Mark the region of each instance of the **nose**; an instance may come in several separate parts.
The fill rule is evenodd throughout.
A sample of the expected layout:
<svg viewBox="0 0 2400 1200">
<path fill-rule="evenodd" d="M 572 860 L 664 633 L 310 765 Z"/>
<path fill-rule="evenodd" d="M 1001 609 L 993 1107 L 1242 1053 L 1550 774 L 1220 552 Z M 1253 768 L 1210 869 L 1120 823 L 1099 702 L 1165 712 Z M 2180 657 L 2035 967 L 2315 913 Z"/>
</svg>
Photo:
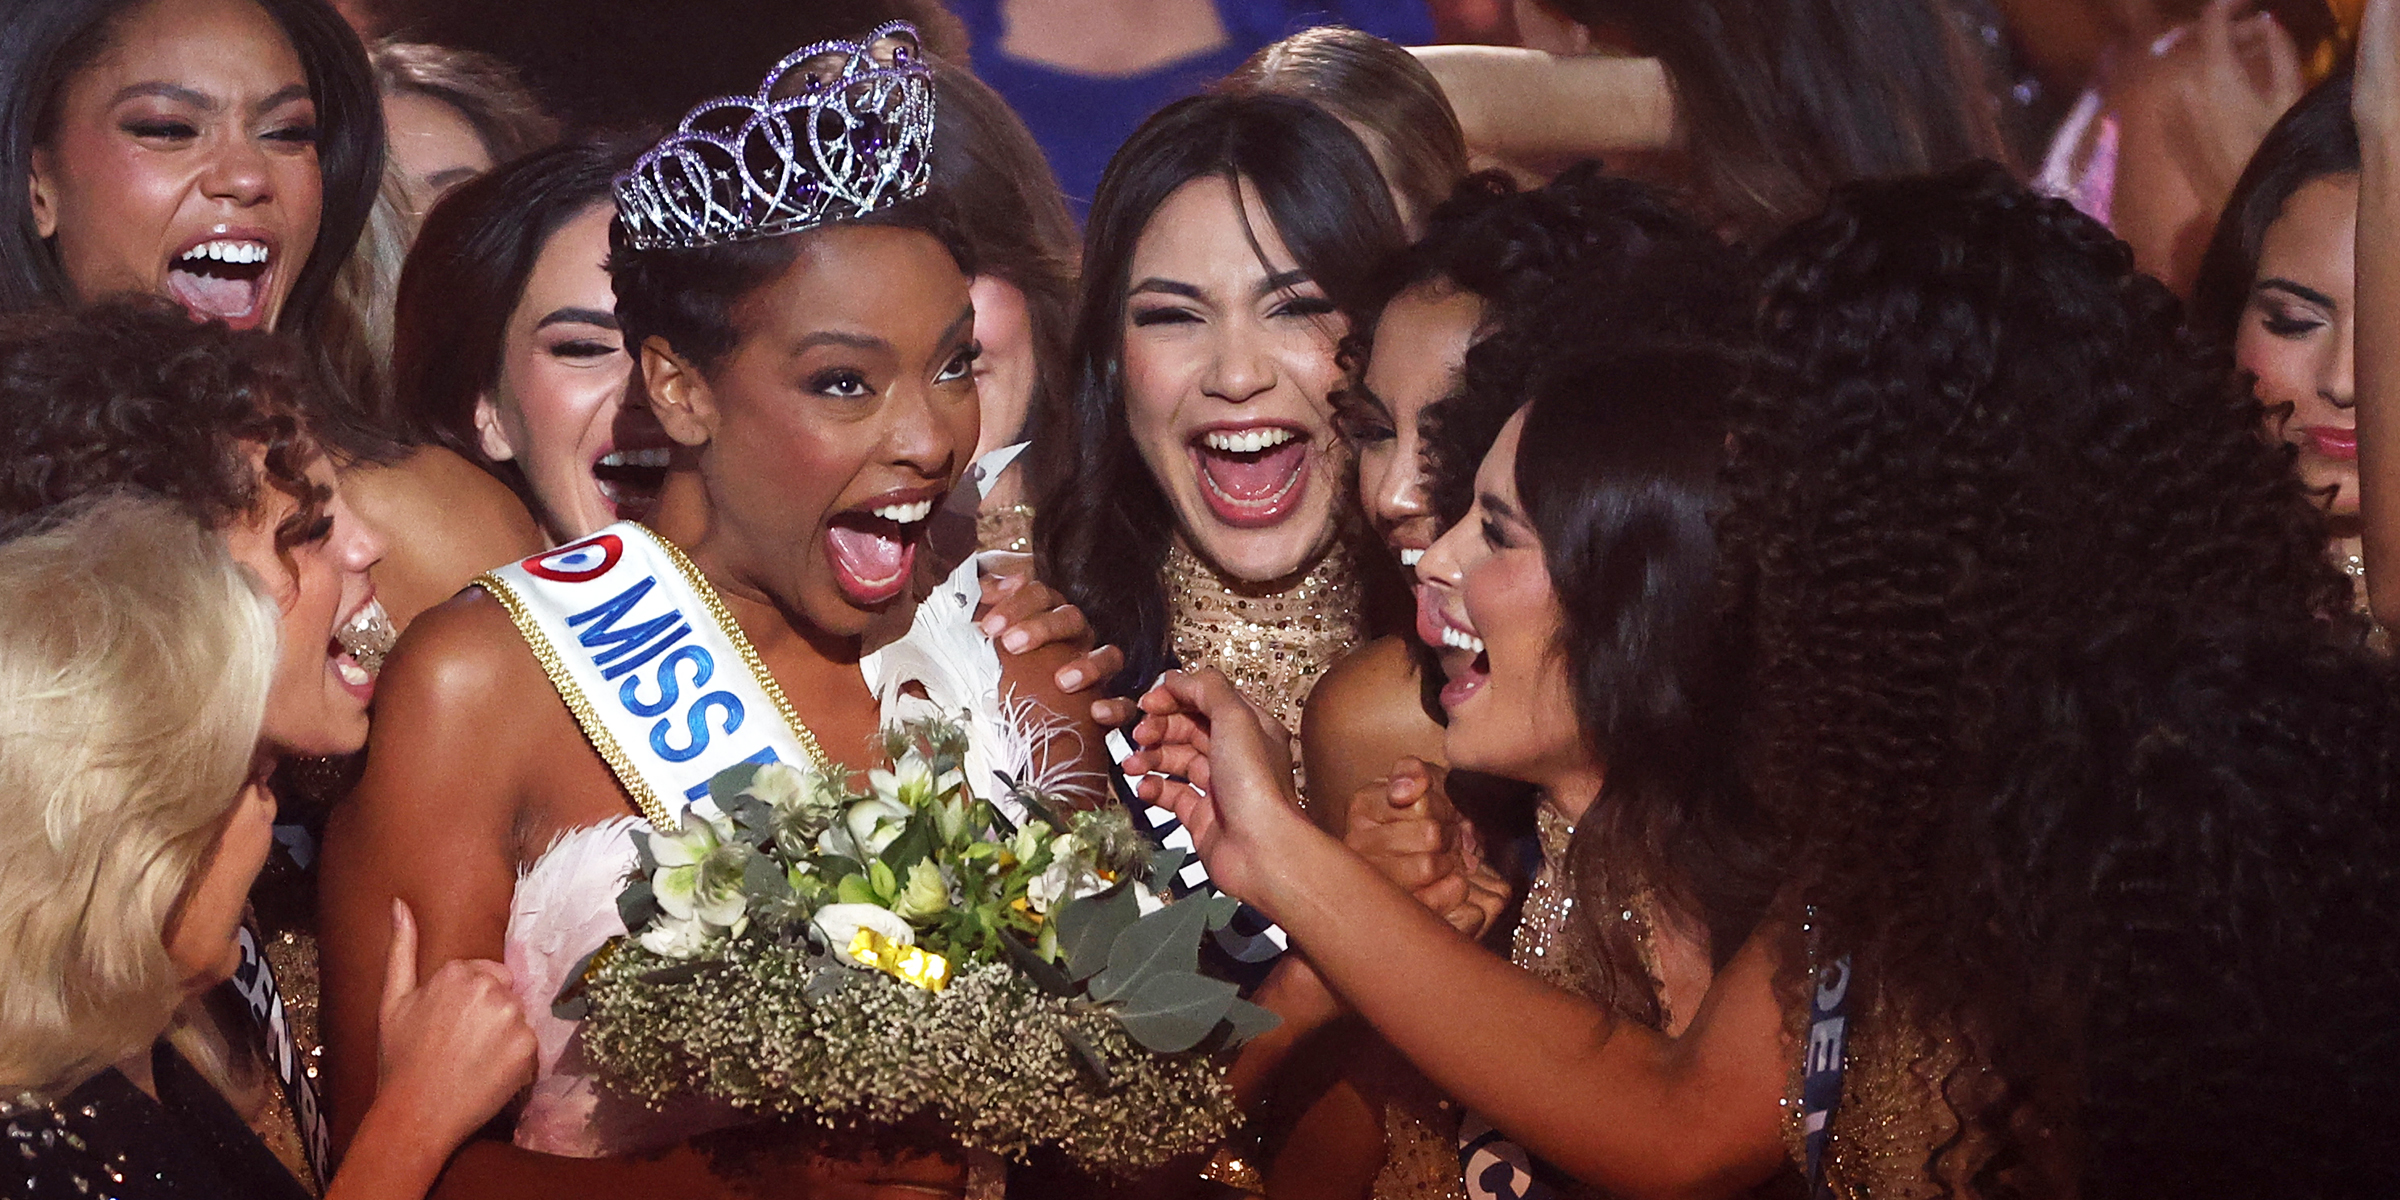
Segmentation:
<svg viewBox="0 0 2400 1200">
<path fill-rule="evenodd" d="M 893 465 L 906 468 L 927 479 L 946 478 L 955 464 L 960 446 L 955 433 L 956 401 L 947 401 L 927 387 L 897 389 L 887 410 L 891 416 L 885 439 L 886 460 Z M 971 432 L 977 427 L 978 410 L 972 399 L 966 401 L 962 427 Z"/>
<path fill-rule="evenodd" d="M 338 559 L 345 572 L 364 573 L 382 560 L 387 554 L 387 545 L 382 535 L 350 509 L 344 497 L 337 491 L 327 505 L 327 512 L 332 522 L 332 537 L 336 540 Z"/>
<path fill-rule="evenodd" d="M 225 201 L 244 208 L 272 199 L 271 177 L 266 154 L 244 130 L 234 127 L 212 141 L 212 150 L 198 185 L 208 199 Z"/>
<path fill-rule="evenodd" d="M 1412 438 L 1402 437 L 1395 445 L 1386 466 L 1374 482 L 1371 494 L 1366 497 L 1371 510 L 1382 524 L 1396 526 L 1406 521 L 1428 515 L 1430 511 L 1420 450 Z"/>
<path fill-rule="evenodd" d="M 2320 360 L 2317 383 L 2318 394 L 2337 409 L 2348 410 L 2355 405 L 2354 382 L 2354 357 L 2355 340 L 2353 320 L 2346 312 L 2338 327 L 2338 332 Z"/>
<path fill-rule="evenodd" d="M 1455 590 L 1462 583 L 1468 548 L 1468 539 L 1474 536 L 1468 522 L 1462 521 L 1440 533 L 1416 566 L 1417 579 L 1422 584 Z"/>
<path fill-rule="evenodd" d="M 1263 338 L 1245 321 L 1235 319 L 1216 326 L 1217 338 L 1201 388 L 1206 395 L 1232 403 L 1243 403 L 1273 388 L 1278 378 L 1273 359 L 1266 351 Z"/>
</svg>

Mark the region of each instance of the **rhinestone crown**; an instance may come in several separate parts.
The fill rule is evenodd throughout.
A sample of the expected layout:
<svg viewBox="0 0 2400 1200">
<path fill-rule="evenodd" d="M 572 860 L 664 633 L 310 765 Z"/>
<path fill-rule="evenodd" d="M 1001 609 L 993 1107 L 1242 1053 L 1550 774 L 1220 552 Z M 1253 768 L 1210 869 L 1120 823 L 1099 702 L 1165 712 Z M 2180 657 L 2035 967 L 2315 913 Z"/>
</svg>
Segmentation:
<svg viewBox="0 0 2400 1200">
<path fill-rule="evenodd" d="M 616 206 L 630 243 L 637 250 L 684 249 L 784 235 L 876 212 L 924 194 L 930 177 L 935 106 L 931 76 L 913 25 L 896 21 L 879 26 L 859 42 L 833 41 L 806 45 L 779 61 L 752 95 L 717 98 L 692 108 L 673 132 L 615 181 Z"/>
</svg>

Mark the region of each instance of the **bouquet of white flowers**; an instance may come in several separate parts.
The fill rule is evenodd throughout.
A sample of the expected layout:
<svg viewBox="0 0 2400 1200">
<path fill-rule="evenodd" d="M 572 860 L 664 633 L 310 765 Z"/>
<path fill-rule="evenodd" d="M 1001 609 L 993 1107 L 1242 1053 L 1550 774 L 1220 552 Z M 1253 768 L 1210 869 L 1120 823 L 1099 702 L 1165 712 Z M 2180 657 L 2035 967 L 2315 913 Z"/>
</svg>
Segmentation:
<svg viewBox="0 0 2400 1200">
<path fill-rule="evenodd" d="M 1272 1015 L 1237 998 L 1235 986 L 1198 972 L 1198 942 L 1235 912 L 1230 898 L 1161 899 L 1183 853 L 1156 853 L 1116 806 L 1080 812 L 1042 790 L 1002 776 L 993 783 L 1022 821 L 969 791 L 963 776 L 965 734 L 949 723 L 919 723 L 887 732 L 888 768 L 869 771 L 866 790 L 804 767 L 743 765 L 720 774 L 674 832 L 635 833 L 641 868 L 618 901 L 629 935 L 602 948 L 559 996 L 559 1015 L 584 1019 L 584 1047 L 607 1084 L 652 1103 L 697 1094 L 765 1115 L 868 1128 L 931 1120 L 964 1147 L 1018 1158 L 1037 1145 L 1054 1145 L 1089 1171 L 1124 1176 L 1219 1141 L 1237 1118 L 1217 1053 L 1273 1025 Z"/>
</svg>

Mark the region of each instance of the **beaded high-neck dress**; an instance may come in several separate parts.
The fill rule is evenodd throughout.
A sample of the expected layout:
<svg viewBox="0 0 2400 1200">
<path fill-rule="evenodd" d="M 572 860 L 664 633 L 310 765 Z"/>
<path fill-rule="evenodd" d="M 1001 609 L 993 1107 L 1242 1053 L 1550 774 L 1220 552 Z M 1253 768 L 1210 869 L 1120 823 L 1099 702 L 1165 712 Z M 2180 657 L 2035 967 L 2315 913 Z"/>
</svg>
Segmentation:
<svg viewBox="0 0 2400 1200">
<path fill-rule="evenodd" d="M 1212 667 L 1224 673 L 1244 695 L 1280 721 L 1293 738 L 1295 773 L 1299 771 L 1298 737 L 1301 712 L 1311 689 L 1333 663 L 1363 640 L 1363 600 L 1361 579 L 1351 552 L 1339 543 L 1306 570 L 1286 579 L 1257 584 L 1228 579 L 1180 545 L 1170 545 L 1163 575 L 1168 602 L 1170 646 L 1179 662 L 1192 667 Z"/>
</svg>

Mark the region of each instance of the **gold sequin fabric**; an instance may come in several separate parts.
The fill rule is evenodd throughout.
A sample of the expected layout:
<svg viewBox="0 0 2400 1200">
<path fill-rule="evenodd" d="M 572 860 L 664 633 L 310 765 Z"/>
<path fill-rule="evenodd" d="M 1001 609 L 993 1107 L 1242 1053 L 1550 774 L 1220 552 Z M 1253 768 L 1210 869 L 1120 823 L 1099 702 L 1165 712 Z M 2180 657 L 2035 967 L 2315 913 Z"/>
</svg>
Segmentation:
<svg viewBox="0 0 2400 1200">
<path fill-rule="evenodd" d="M 1299 718 L 1309 692 L 1332 663 L 1362 641 L 1362 584 L 1349 550 L 1338 544 L 1314 565 L 1292 578 L 1257 585 L 1227 579 L 1179 545 L 1170 546 L 1164 574 L 1170 618 L 1170 646 L 1180 663 L 1222 671 L 1244 695 L 1267 710 L 1291 733 L 1297 773 Z"/>
<path fill-rule="evenodd" d="M 1020 503 L 979 510 L 976 519 L 978 549 L 982 550 L 1031 553 L 1031 532 L 1034 510 L 1033 505 Z"/>
<path fill-rule="evenodd" d="M 1959 1125 L 1944 1094 L 1944 1080 L 1963 1070 L 1969 1072 L 1949 1085 L 1958 1095 L 1972 1094 L 1974 1083 L 1964 1050 L 1955 1038 L 1933 1036 L 1875 996 L 1854 991 L 1846 1038 L 1841 1102 L 1831 1121 L 1824 1172 L 1832 1196 L 1846 1200 L 1907 1200 L 1970 1193 L 1963 1181 L 1977 1157 L 1971 1145 L 1944 1152 L 1943 1173 L 1953 1178 L 1947 1190 L 1932 1173 L 1931 1155 L 1954 1137 Z M 1806 1170 L 1800 1111 L 1801 1059 L 1794 1054 L 1783 1104 L 1786 1148 L 1796 1169 Z M 1809 1015 L 1802 1006 L 1786 1010 L 1786 1027 L 1794 1046 L 1805 1046 Z"/>
</svg>

